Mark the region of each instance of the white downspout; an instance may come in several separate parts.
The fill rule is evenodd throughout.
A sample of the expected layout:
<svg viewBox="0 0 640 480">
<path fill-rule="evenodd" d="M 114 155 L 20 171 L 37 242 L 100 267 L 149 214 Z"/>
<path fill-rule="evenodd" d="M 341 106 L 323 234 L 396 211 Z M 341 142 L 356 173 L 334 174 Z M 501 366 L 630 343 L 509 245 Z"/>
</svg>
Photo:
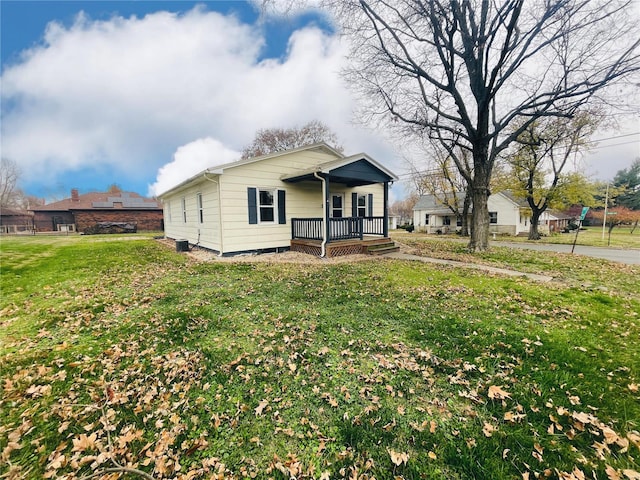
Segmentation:
<svg viewBox="0 0 640 480">
<path fill-rule="evenodd" d="M 327 209 L 326 202 L 326 184 L 325 179 L 317 174 L 317 172 L 312 173 L 316 178 L 320 180 L 322 184 L 322 196 L 323 214 L 323 218 L 325 222 L 327 220 L 326 207 Z M 327 241 L 326 234 L 326 225 L 322 230 L 322 235 L 323 239 L 321 245 L 321 257 L 325 257 L 326 253 L 326 245 Z"/>
<path fill-rule="evenodd" d="M 221 190 L 220 181 L 209 178 L 205 171 L 204 178 L 209 181 L 217 185 L 218 200 L 218 204 L 219 216 L 218 223 L 220 239 L 220 249 L 218 257 L 222 257 L 223 251 L 223 241 L 222 218 Z"/>
</svg>

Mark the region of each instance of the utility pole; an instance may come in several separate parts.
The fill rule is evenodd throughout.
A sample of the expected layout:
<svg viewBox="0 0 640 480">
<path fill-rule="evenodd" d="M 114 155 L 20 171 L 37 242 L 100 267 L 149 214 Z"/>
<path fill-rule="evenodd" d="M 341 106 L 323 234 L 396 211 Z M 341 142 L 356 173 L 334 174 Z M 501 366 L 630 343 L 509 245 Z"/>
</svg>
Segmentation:
<svg viewBox="0 0 640 480">
<path fill-rule="evenodd" d="M 605 236 L 605 228 L 607 215 L 608 201 L 609 183 L 607 183 L 605 199 L 605 203 L 603 220 L 602 231 L 602 240 L 604 240 Z"/>
</svg>

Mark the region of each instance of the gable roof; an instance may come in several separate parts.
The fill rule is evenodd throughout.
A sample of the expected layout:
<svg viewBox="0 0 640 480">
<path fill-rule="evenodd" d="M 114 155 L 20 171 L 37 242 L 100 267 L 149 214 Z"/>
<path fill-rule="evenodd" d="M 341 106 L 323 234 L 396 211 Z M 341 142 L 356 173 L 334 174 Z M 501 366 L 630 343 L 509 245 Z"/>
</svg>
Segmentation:
<svg viewBox="0 0 640 480">
<path fill-rule="evenodd" d="M 363 159 L 371 167 L 369 172 L 370 178 L 366 183 L 374 183 L 388 181 L 397 181 L 398 177 L 383 166 L 364 153 L 346 157 L 334 148 L 323 142 L 320 142 L 288 150 L 276 152 L 265 155 L 210 167 L 172 187 L 157 196 L 161 198 L 182 188 L 208 175 L 222 175 L 225 170 L 266 160 L 298 152 L 315 150 L 325 152 L 336 157 L 336 160 L 323 163 L 311 168 L 296 172 L 286 173 L 282 176 L 281 180 L 290 182 L 303 181 L 299 177 L 306 176 L 305 180 L 318 180 L 313 176 L 313 172 L 322 173 L 329 173 L 329 171 L 337 171 L 342 167 L 355 164 Z M 376 175 L 376 170 L 379 180 L 371 180 Z"/>
<path fill-rule="evenodd" d="M 500 194 L 509 200 L 513 203 L 521 207 L 529 207 L 528 203 L 527 203 L 526 199 L 520 197 L 516 197 L 510 190 L 504 190 L 496 193 Z"/>
<path fill-rule="evenodd" d="M 451 210 L 445 205 L 434 195 L 429 194 L 427 195 L 422 195 L 416 203 L 413 210 L 428 210 L 434 214 L 443 214 L 445 212 L 451 213 Z M 504 190 L 491 195 L 500 195 L 515 205 L 522 208 L 529 208 L 528 202 L 524 199 L 516 197 L 510 190 Z M 458 192 L 458 200 L 459 204 L 457 208 L 462 209 L 462 203 L 464 200 L 464 195 L 462 192 Z"/>
<path fill-rule="evenodd" d="M 159 199 L 166 195 L 182 188 L 201 178 L 206 178 L 207 174 L 214 175 L 222 175 L 227 169 L 249 164 L 277 157 L 285 154 L 289 154 L 304 151 L 319 150 L 334 155 L 339 158 L 344 158 L 344 155 L 332 147 L 323 142 L 320 142 L 288 150 L 275 152 L 261 156 L 244 159 L 224 164 L 215 165 L 203 170 L 163 192 L 158 195 Z"/>
<path fill-rule="evenodd" d="M 286 154 L 290 154 L 304 151 L 317 150 L 334 155 L 339 158 L 344 158 L 344 155 L 324 142 L 321 142 L 291 149 L 275 152 L 261 156 L 244 159 L 229 163 L 211 167 L 205 170 L 206 172 L 214 174 L 222 174 L 224 170 L 265 160 L 277 157 Z"/>
<path fill-rule="evenodd" d="M 143 197 L 134 192 L 91 192 L 86 194 L 78 195 L 77 199 L 69 198 L 42 206 L 38 206 L 30 209 L 32 211 L 59 211 L 82 210 L 147 210 L 160 209 L 159 203 L 155 200 Z"/>
<path fill-rule="evenodd" d="M 292 183 L 303 181 L 318 181 L 314 174 L 323 174 L 328 176 L 331 181 L 345 184 L 351 187 L 375 183 L 380 183 L 393 181 L 397 181 L 398 177 L 385 167 L 364 153 L 358 154 L 323 163 L 310 168 L 286 174 L 281 177 L 281 180 Z"/>
<path fill-rule="evenodd" d="M 422 195 L 418 200 L 415 205 L 413 209 L 414 211 L 421 210 L 425 210 L 434 215 L 453 215 L 452 210 L 439 199 L 435 195 L 429 194 L 427 195 Z M 458 197 L 458 201 L 460 205 L 458 207 L 460 210 L 462 207 L 462 203 L 464 199 L 462 195 L 462 198 Z"/>
</svg>

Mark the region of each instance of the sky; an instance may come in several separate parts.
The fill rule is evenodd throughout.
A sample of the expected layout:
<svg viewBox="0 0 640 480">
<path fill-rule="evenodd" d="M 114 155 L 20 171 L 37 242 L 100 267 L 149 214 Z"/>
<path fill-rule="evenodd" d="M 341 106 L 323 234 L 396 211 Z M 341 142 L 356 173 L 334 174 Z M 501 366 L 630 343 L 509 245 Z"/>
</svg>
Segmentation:
<svg viewBox="0 0 640 480">
<path fill-rule="evenodd" d="M 67 198 L 72 187 L 84 192 L 106 190 L 111 184 L 145 195 L 154 196 L 206 168 L 238 159 L 242 148 L 251 142 L 257 129 L 300 126 L 317 118 L 336 132 L 347 155 L 365 152 L 403 178 L 408 169 L 393 140 L 354 121 L 355 98 L 339 74 L 347 59 L 347 47 L 323 12 L 310 10 L 287 16 L 261 17 L 253 3 L 240 1 L 22 1 L 0 0 L 1 53 L 1 156 L 15 160 L 22 172 L 20 187 L 28 194 L 49 199 Z M 640 156 L 640 121 L 637 117 L 623 120 L 621 128 L 599 132 L 595 138 L 604 138 L 585 160 L 586 173 L 607 180 Z M 392 189 L 392 198 L 404 197 L 406 189 L 401 182 Z"/>
</svg>

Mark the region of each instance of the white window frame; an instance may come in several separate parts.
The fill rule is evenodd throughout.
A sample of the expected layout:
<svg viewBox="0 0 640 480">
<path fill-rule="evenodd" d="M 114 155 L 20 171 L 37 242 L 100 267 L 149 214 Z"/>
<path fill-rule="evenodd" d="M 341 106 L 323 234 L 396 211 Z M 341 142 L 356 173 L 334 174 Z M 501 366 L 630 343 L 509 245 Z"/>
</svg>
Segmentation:
<svg viewBox="0 0 640 480">
<path fill-rule="evenodd" d="M 490 211 L 489 214 L 489 223 L 492 224 L 497 224 L 498 222 L 498 212 L 496 211 Z"/>
<path fill-rule="evenodd" d="M 203 224 L 204 222 L 203 196 L 201 192 L 196 193 L 197 206 L 198 214 L 198 218 L 199 224 Z"/>
<path fill-rule="evenodd" d="M 366 194 L 357 194 L 356 200 L 357 204 L 356 208 L 357 216 L 360 217 L 367 217 L 368 208 L 368 195 Z M 364 200 L 362 205 L 361 206 L 360 201 L 361 197 Z M 361 216 L 361 211 L 363 211 L 363 213 Z"/>
<path fill-rule="evenodd" d="M 168 201 L 167 204 L 167 212 L 168 222 L 171 223 L 172 223 L 172 216 L 171 205 L 171 201 Z"/>
<path fill-rule="evenodd" d="M 187 216 L 186 201 L 186 197 L 181 197 L 181 203 L 182 215 L 183 223 L 187 224 Z"/>
<path fill-rule="evenodd" d="M 258 220 L 258 224 L 276 224 L 278 219 L 278 188 L 263 188 L 257 187 L 257 199 L 256 203 Z M 268 209 L 269 207 L 273 212 L 273 216 L 272 220 L 262 220 L 262 213 L 263 209 Z M 261 192 L 267 192 L 271 194 L 272 202 L 271 204 L 262 204 Z"/>
<path fill-rule="evenodd" d="M 425 226 L 428 226 L 429 224 L 430 218 L 430 214 L 425 214 Z"/>
<path fill-rule="evenodd" d="M 343 218 L 345 217 L 344 212 L 345 214 L 345 197 L 344 193 L 332 193 L 331 198 L 331 218 Z M 334 198 L 337 198 L 336 197 L 341 199 L 341 207 L 339 208 L 335 207 L 334 204 Z M 338 217 L 335 216 L 335 212 L 339 210 L 342 214 Z"/>
</svg>

